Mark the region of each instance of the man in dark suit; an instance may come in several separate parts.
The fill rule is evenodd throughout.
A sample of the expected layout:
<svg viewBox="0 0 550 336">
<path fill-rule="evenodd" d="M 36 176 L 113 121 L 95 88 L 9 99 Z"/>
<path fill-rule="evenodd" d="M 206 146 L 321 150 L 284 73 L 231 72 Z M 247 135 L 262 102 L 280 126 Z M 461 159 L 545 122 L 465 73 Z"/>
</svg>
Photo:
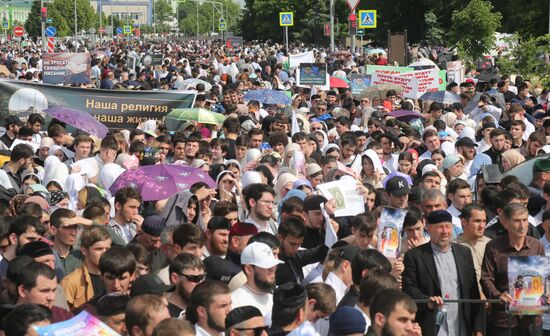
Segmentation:
<svg viewBox="0 0 550 336">
<path fill-rule="evenodd" d="M 481 304 L 463 304 L 459 307 L 459 303 L 443 303 L 447 300 L 468 299 L 476 299 L 480 298 L 472 256 L 468 248 L 452 242 L 453 227 L 451 214 L 445 210 L 435 210 L 428 215 L 426 228 L 430 236 L 430 242 L 419 246 L 407 252 L 404 258 L 405 269 L 402 275 L 403 290 L 417 300 L 430 300 L 428 304 L 419 304 L 416 319 L 421 326 L 424 335 L 447 335 L 451 336 L 470 335 L 481 331 Z"/>
</svg>

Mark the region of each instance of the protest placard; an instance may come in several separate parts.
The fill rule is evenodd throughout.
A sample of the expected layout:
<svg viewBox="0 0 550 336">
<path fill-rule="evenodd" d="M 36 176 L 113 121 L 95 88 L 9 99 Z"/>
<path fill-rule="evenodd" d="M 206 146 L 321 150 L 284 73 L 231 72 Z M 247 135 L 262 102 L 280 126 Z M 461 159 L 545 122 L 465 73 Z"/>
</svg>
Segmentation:
<svg viewBox="0 0 550 336">
<path fill-rule="evenodd" d="M 329 200 L 334 199 L 336 203 L 335 217 L 352 216 L 365 212 L 364 199 L 363 195 L 358 193 L 356 183 L 354 183 L 352 179 L 346 179 L 345 183 L 341 180 L 318 185 L 317 187 L 323 196 Z"/>
<path fill-rule="evenodd" d="M 550 257 L 542 256 L 536 256 L 514 257 L 509 257 L 508 262 L 508 273 L 509 293 L 513 300 L 509 307 L 510 314 L 519 315 L 538 315 L 547 313 L 550 307 L 547 298 L 550 282 Z"/>
<path fill-rule="evenodd" d="M 419 80 L 413 77 L 406 77 L 399 75 L 388 75 L 376 72 L 372 76 L 371 85 L 390 84 L 394 84 L 404 88 L 403 97 L 416 99 L 421 96 L 418 93 Z"/>
<path fill-rule="evenodd" d="M 43 57 L 43 83 L 50 84 L 77 85 L 90 83 L 91 67 L 91 58 L 89 53 L 45 53 Z"/>
<path fill-rule="evenodd" d="M 370 74 L 371 75 L 375 73 L 376 72 L 383 74 L 391 75 L 404 73 L 414 71 L 414 68 L 410 67 L 389 66 L 371 65 L 367 65 L 366 74 Z"/>
<path fill-rule="evenodd" d="M 398 258 L 399 256 L 400 243 L 403 224 L 407 211 L 404 209 L 398 209 L 385 207 L 382 212 L 377 227 L 377 249 L 388 258 Z"/>
<path fill-rule="evenodd" d="M 314 63 L 315 59 L 313 51 L 308 51 L 303 53 L 297 54 L 293 54 L 289 55 L 289 68 L 292 69 L 298 68 L 300 64 L 305 63 Z"/>
<path fill-rule="evenodd" d="M 120 335 L 100 320 L 86 311 L 83 311 L 69 320 L 45 326 L 37 327 L 33 327 L 39 336 L 87 336 L 91 335 L 114 336 L 118 336 Z"/>
<path fill-rule="evenodd" d="M 152 119 L 160 120 L 174 108 L 192 108 L 197 93 L 188 91 L 129 91 L 89 89 L 63 86 L 40 84 L 23 81 L 0 80 L 0 115 L 17 114 L 23 121 L 30 113 L 38 113 L 50 107 L 61 106 L 82 111 L 87 111 L 98 120 L 110 128 L 124 128 L 131 129 L 136 127 L 141 122 Z"/>
<path fill-rule="evenodd" d="M 371 85 L 371 80 L 372 75 L 356 74 L 350 74 L 349 77 L 351 84 L 350 83 L 353 95 L 361 93 L 364 89 L 365 89 Z"/>
<path fill-rule="evenodd" d="M 328 80 L 327 65 L 323 63 L 300 63 L 298 71 L 298 76 L 297 81 L 298 85 L 318 85 L 323 86 L 327 84 Z"/>
</svg>

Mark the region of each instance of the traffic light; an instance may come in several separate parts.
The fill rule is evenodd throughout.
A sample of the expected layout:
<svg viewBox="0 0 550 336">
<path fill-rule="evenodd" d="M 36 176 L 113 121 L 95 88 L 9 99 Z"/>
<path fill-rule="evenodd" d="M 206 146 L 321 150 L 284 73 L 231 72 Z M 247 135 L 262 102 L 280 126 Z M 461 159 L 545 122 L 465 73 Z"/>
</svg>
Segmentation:
<svg viewBox="0 0 550 336">
<path fill-rule="evenodd" d="M 41 21 L 42 23 L 46 23 L 47 21 L 47 9 L 46 7 L 42 7 L 41 10 Z"/>
</svg>

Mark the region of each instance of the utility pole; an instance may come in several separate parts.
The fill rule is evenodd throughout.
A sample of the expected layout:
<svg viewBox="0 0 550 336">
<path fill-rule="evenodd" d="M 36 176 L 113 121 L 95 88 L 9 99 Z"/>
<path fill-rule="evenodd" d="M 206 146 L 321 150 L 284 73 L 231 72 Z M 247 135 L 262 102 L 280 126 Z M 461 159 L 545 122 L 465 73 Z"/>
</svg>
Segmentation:
<svg viewBox="0 0 550 336">
<path fill-rule="evenodd" d="M 45 24 L 44 19 L 43 21 L 41 17 L 41 29 L 42 45 L 43 51 L 46 52 L 47 50 L 47 46 L 45 32 Z M 41 0 L 40 4 L 41 8 L 41 12 L 44 7 L 44 3 L 43 0 Z"/>
<path fill-rule="evenodd" d="M 330 50 L 333 51 L 335 50 L 334 28 L 334 0 L 330 0 Z"/>
<path fill-rule="evenodd" d="M 75 52 L 78 52 L 78 39 L 77 20 L 77 0 L 74 0 L 74 31 L 75 37 L 74 35 L 75 41 Z"/>
</svg>

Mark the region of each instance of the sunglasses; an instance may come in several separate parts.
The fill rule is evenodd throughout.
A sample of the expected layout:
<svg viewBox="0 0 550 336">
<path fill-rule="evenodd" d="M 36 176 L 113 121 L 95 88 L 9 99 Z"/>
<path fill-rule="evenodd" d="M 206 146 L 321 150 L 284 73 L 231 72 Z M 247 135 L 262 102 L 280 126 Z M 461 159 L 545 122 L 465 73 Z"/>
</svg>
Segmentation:
<svg viewBox="0 0 550 336">
<path fill-rule="evenodd" d="M 189 281 L 194 283 L 198 283 L 204 280 L 206 276 L 206 272 L 202 274 L 194 275 L 178 274 L 184 277 Z"/>
<path fill-rule="evenodd" d="M 266 333 L 268 329 L 268 326 L 259 326 L 261 327 L 249 328 L 235 328 L 235 330 L 240 331 L 246 331 L 251 330 L 254 332 L 254 336 L 261 336 L 265 330 Z"/>
</svg>

